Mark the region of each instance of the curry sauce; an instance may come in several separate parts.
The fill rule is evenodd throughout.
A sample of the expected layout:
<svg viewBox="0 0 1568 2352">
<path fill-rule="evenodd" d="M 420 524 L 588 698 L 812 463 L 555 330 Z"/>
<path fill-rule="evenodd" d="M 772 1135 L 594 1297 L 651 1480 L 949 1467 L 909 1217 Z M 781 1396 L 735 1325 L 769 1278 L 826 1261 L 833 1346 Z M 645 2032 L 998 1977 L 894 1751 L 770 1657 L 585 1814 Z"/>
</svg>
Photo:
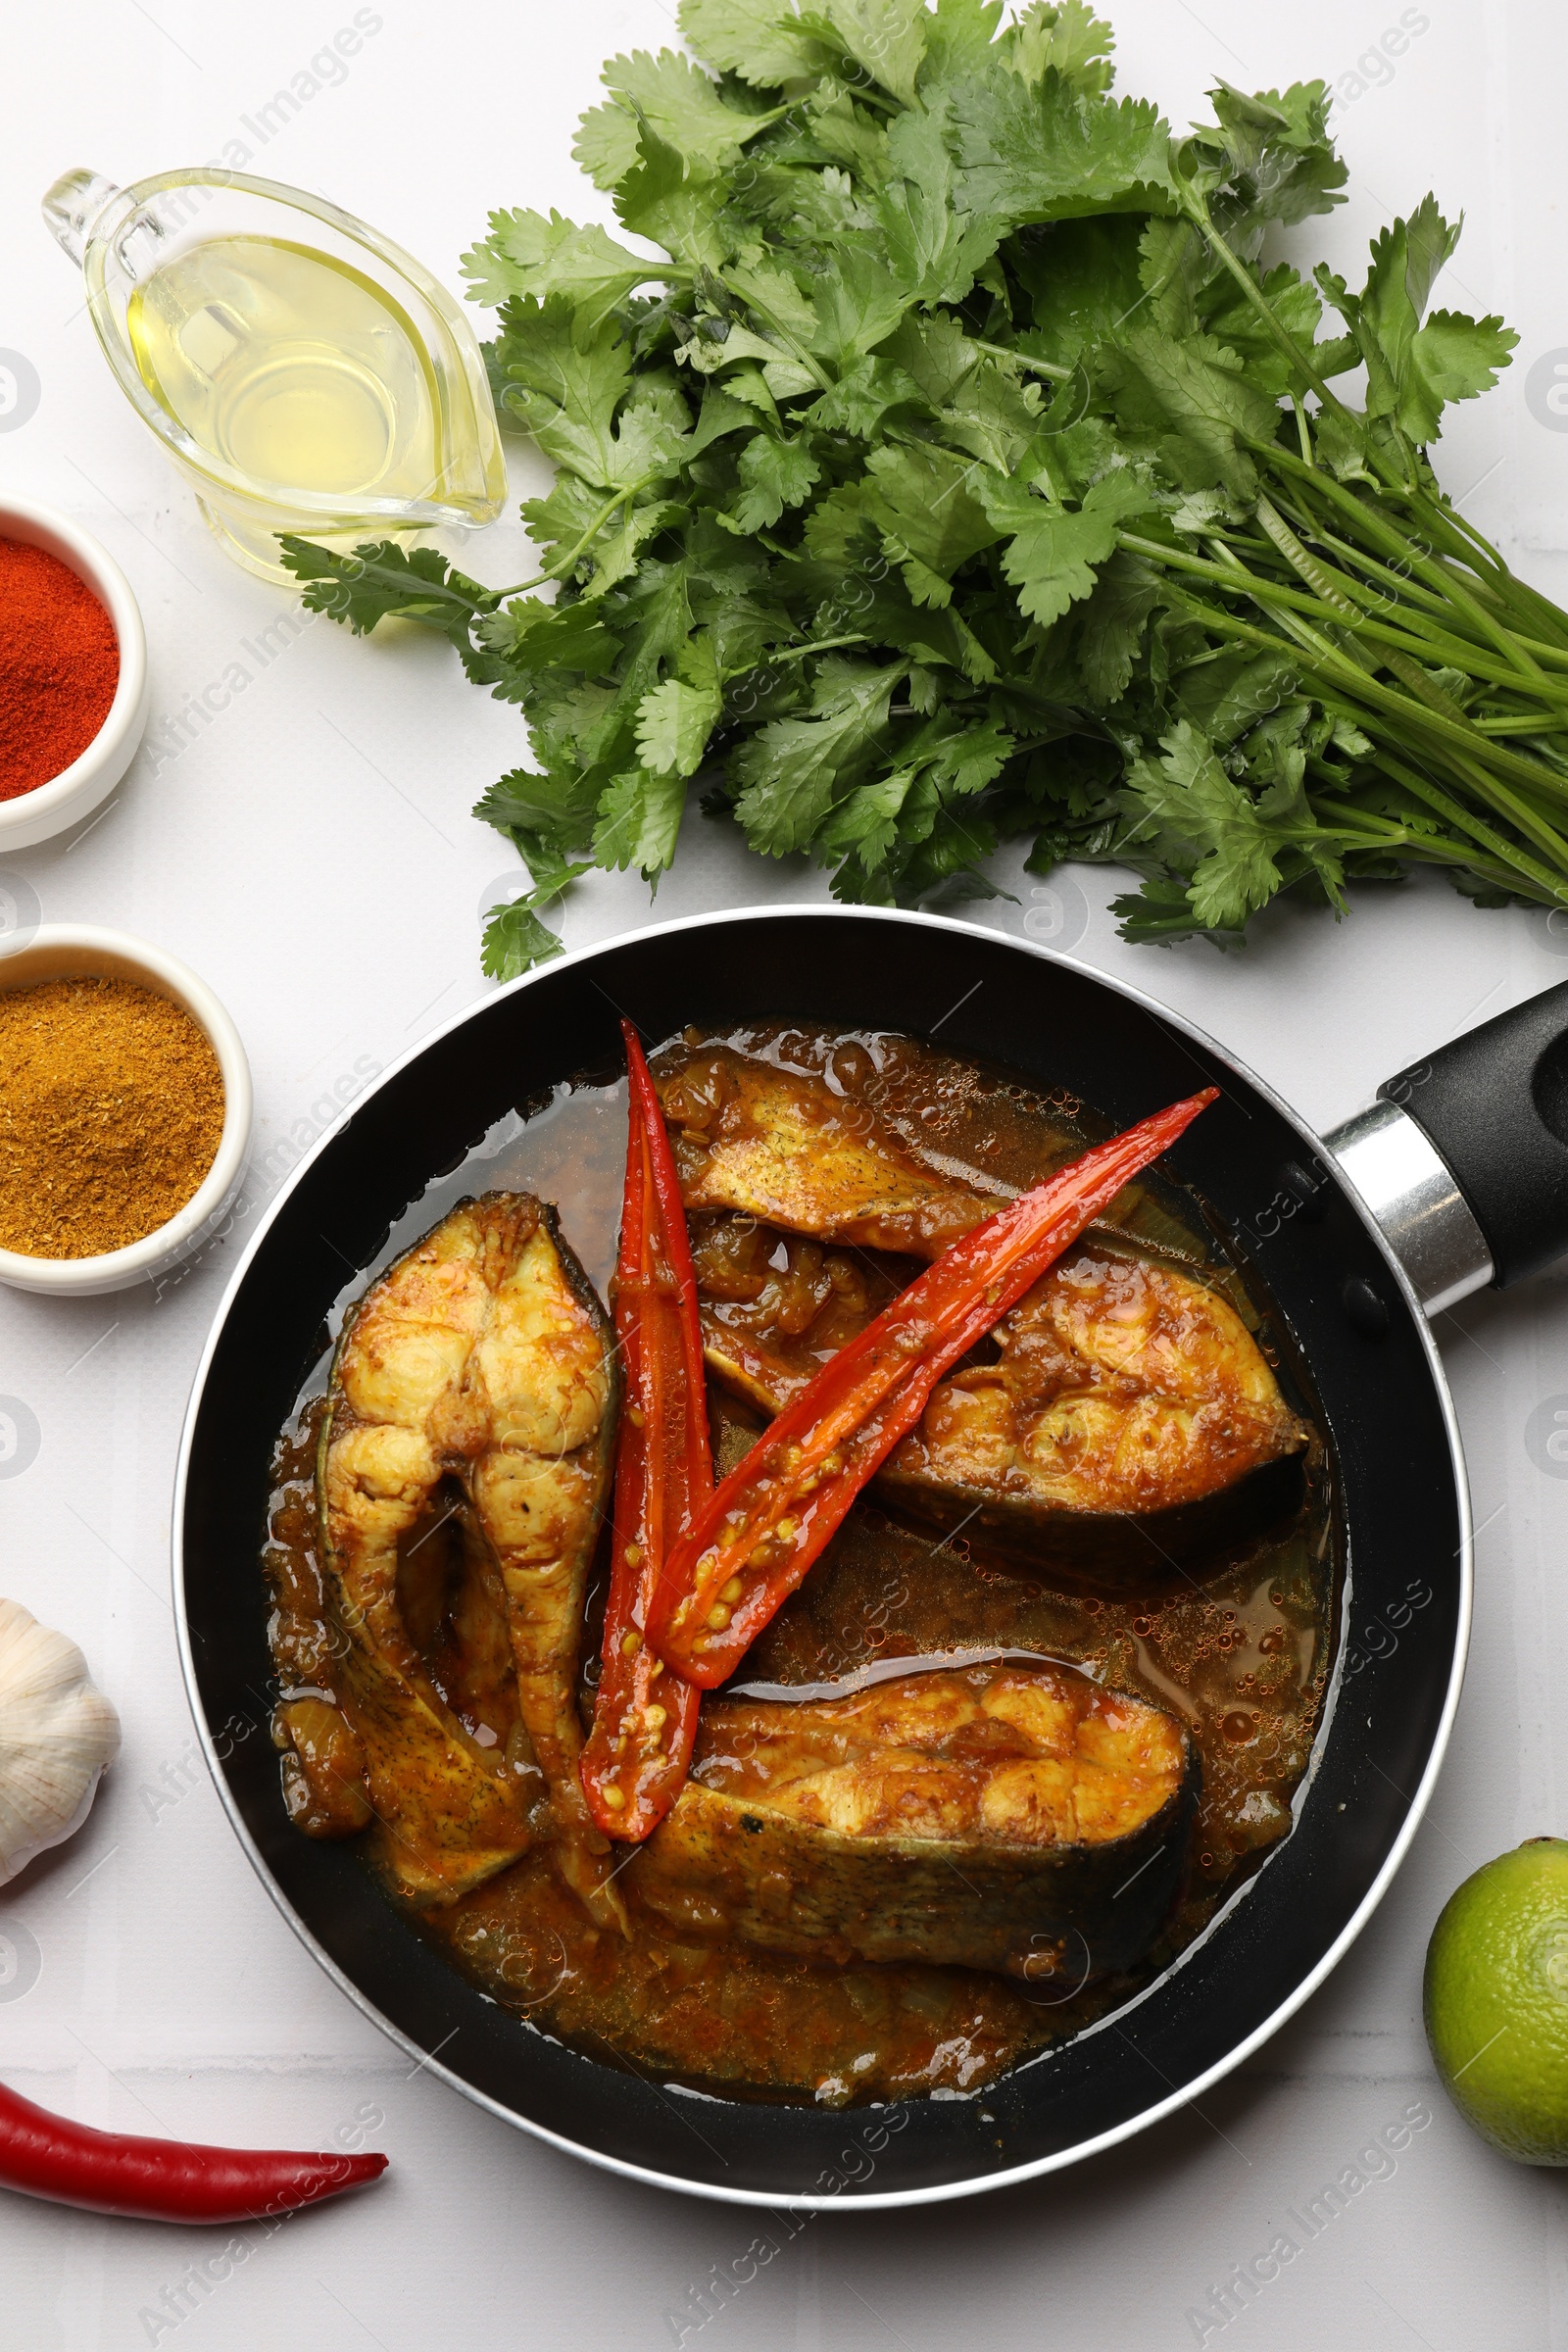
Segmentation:
<svg viewBox="0 0 1568 2352">
<path fill-rule="evenodd" d="M 1085 1245 L 1122 1266 L 1198 1286 L 1279 1382 L 1279 1410 L 1306 1442 L 1290 1511 L 1141 1580 L 1100 1582 L 975 1523 L 945 1534 L 905 1509 L 896 1491 L 862 1496 L 824 1555 L 705 1711 L 694 1783 L 719 1804 L 751 1783 L 726 1777 L 724 1726 L 795 1712 L 801 1727 L 888 1719 L 889 1692 L 910 1691 L 901 1721 L 962 1681 L 969 1714 L 994 1740 L 995 1690 L 1055 1690 L 1074 1721 L 1118 1726 L 1161 1765 L 1117 1834 L 1180 1803 L 1180 1868 L 1137 1940 L 1094 1970 L 1014 1971 L 1001 1945 L 982 1967 L 870 1955 L 876 1937 L 813 1946 L 768 1929 L 767 1870 L 725 1910 L 700 1872 L 680 1901 L 653 1841 L 614 1855 L 628 1935 L 594 1915 L 564 1880 L 542 1802 L 527 1851 L 453 1900 L 421 1901 L 399 1883 L 383 1827 L 372 1821 L 361 1846 L 398 1905 L 502 2006 L 589 2054 L 736 2096 L 846 2102 L 976 2089 L 1128 1999 L 1202 1931 L 1222 1901 L 1291 1826 L 1291 1804 L 1309 1761 L 1331 1656 L 1336 1567 L 1331 1479 L 1309 1405 L 1247 1279 L 1192 1200 L 1155 1176 L 1128 1188 Z M 706 1323 L 742 1325 L 804 1378 L 952 1236 L 1104 1133 L 1084 1105 L 906 1039 L 776 1028 L 679 1040 L 654 1062 L 688 1192 Z M 359 1833 L 365 1814 L 340 1805 L 304 1749 L 332 1749 L 336 1655 L 311 1481 L 326 1388 L 322 1364 L 279 1442 L 268 1560 L 287 1801 L 298 1826 L 319 1836 Z M 463 1194 L 511 1186 L 558 1202 L 562 1235 L 602 1289 L 613 1254 L 625 1086 L 589 1076 L 499 1127 L 411 1213 L 380 1263 Z M 800 1233 L 768 1219 L 808 1219 L 809 1201 L 758 1153 L 715 1171 L 678 1120 L 717 1057 L 743 1072 L 761 1101 L 780 1077 L 821 1125 L 823 1091 L 844 1106 L 842 1168 L 871 1141 L 877 1185 L 839 1234 Z M 509 1736 L 493 1684 L 465 1661 L 452 1617 L 472 1538 L 458 1497 L 436 1494 L 414 1541 L 422 1566 L 407 1590 L 426 1672 L 466 1736 L 487 1751 Z M 835 1834 L 845 1792 L 789 1766 L 769 1838 Z M 765 1424 L 766 1396 L 715 1379 L 710 1388 L 716 1463 L 732 1465 Z M 973 1731 L 906 1778 L 942 1804 L 974 1782 Z M 606 1573 L 601 1546 L 580 1650 L 593 1661 Z M 586 1663 L 578 1700 L 591 1708 L 594 1664 Z M 1023 1747 L 1004 1769 L 1041 1773 Z M 998 1347 L 981 1349 L 978 1370 L 1005 1359 Z"/>
</svg>

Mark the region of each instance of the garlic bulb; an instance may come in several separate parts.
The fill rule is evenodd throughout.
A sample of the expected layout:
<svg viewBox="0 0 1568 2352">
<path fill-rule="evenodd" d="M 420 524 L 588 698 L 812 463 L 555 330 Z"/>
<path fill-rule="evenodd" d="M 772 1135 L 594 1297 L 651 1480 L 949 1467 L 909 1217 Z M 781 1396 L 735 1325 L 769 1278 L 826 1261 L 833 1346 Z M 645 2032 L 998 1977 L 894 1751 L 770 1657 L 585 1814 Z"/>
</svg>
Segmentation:
<svg viewBox="0 0 1568 2352">
<path fill-rule="evenodd" d="M 82 1653 L 69 1638 L 40 1624 L 20 1603 L 0 1597 L 0 1886 L 11 1880 L 38 1853 L 68 1838 L 85 1820 L 103 1769 L 120 1751 L 120 1724 L 112 1703 L 92 1685 Z"/>
</svg>

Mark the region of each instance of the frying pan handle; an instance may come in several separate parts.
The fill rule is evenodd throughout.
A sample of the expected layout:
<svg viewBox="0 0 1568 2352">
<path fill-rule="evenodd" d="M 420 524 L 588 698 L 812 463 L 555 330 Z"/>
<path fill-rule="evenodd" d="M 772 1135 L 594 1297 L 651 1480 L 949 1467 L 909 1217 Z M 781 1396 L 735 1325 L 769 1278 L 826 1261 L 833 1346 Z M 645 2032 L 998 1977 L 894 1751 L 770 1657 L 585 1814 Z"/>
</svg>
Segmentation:
<svg viewBox="0 0 1568 2352">
<path fill-rule="evenodd" d="M 1540 1271 L 1568 1251 L 1568 983 L 1563 983 L 1467 1033 L 1384 1083 L 1374 1105 L 1326 1138 L 1327 1146 L 1390 1240 L 1430 1314 L 1489 1283 L 1500 1289 Z"/>
</svg>

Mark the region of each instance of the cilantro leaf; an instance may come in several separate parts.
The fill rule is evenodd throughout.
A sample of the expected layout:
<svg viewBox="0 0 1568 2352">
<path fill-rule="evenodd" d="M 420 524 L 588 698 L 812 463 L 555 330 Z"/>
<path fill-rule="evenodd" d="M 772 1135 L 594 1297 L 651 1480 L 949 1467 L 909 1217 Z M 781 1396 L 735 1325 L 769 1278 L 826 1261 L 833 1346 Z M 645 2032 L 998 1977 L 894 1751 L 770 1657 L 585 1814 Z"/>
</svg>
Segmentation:
<svg viewBox="0 0 1568 2352">
<path fill-rule="evenodd" d="M 990 356 L 982 359 L 938 416 L 944 439 L 1001 473 L 1015 473 L 1046 431 L 1043 401 L 1038 383 Z"/>
<path fill-rule="evenodd" d="M 934 0 L 926 30 L 926 50 L 922 81 L 928 89 L 966 67 L 985 63 L 999 32 L 1004 15 L 1004 0 Z"/>
<path fill-rule="evenodd" d="M 910 594 L 917 604 L 942 606 L 951 602 L 953 574 L 971 557 L 997 542 L 1001 532 L 969 481 L 980 469 L 930 444 L 887 447 L 872 454 L 868 464 L 869 480 L 863 499 L 864 510 L 881 527 L 886 548 L 902 565 Z"/>
<path fill-rule="evenodd" d="M 580 773 L 543 774 L 517 769 L 499 779 L 476 803 L 473 814 L 518 843 L 518 836 L 549 846 L 559 854 L 587 840 L 591 832 L 595 813 L 595 799 L 584 792 Z"/>
<path fill-rule="evenodd" d="M 737 533 L 748 536 L 778 521 L 786 507 L 800 506 L 819 476 L 819 468 L 810 454 L 800 445 L 760 434 L 753 437 L 740 454 L 737 466 L 742 491 L 732 511 L 720 518 Z"/>
<path fill-rule="evenodd" d="M 804 346 L 839 370 L 867 354 L 892 333 L 914 299 L 911 290 L 888 268 L 886 254 L 859 240 L 847 249 L 836 268 L 819 279 L 811 300 L 815 318 Z"/>
<path fill-rule="evenodd" d="M 1115 550 L 1120 525 L 1148 505 L 1148 489 L 1127 469 L 1104 476 L 1091 488 L 1078 512 L 1031 495 L 1014 481 L 993 483 L 988 476 L 982 494 L 989 517 L 999 531 L 1009 534 L 1002 567 L 1018 591 L 1021 610 L 1035 622 L 1050 623 L 1093 591 L 1098 568 Z"/>
<path fill-rule="evenodd" d="M 542 304 L 529 298 L 514 305 L 507 322 L 506 371 L 512 385 L 506 403 L 523 420 L 545 454 L 583 478 L 604 486 L 618 473 L 612 419 L 631 383 L 633 357 L 613 321 L 606 318 L 590 325 L 566 299 L 555 295 Z"/>
<path fill-rule="evenodd" d="M 672 862 L 686 799 L 686 776 L 677 770 L 658 776 L 639 766 L 614 778 L 604 795 L 592 845 L 596 862 L 619 870 L 635 864 L 651 882 Z"/>
<path fill-rule="evenodd" d="M 279 538 L 281 561 L 306 586 L 302 601 L 307 609 L 343 621 L 357 634 L 368 634 L 385 617 L 403 617 L 439 630 L 466 652 L 472 622 L 495 608 L 495 596 L 461 573 L 433 549 L 407 549 L 390 540 L 359 547 L 352 556 L 338 555 L 289 533 Z"/>
<path fill-rule="evenodd" d="M 982 791 L 998 777 L 1014 748 L 1013 738 L 996 721 L 942 738 L 934 749 L 930 771 L 947 794 L 968 798 Z"/>
<path fill-rule="evenodd" d="M 1320 266 L 1317 281 L 1347 321 L 1368 371 L 1367 416 L 1392 419 L 1408 440 L 1419 445 L 1437 437 L 1443 407 L 1448 400 L 1472 398 L 1493 386 L 1519 339 L 1494 317 L 1478 321 L 1454 313 L 1441 312 L 1422 324 L 1433 282 L 1457 242 L 1459 227 L 1445 221 L 1430 194 L 1406 220 L 1396 220 L 1373 240 L 1368 279 L 1360 294 L 1351 294 L 1341 279 Z"/>
<path fill-rule="evenodd" d="M 806 849 L 836 800 L 867 760 L 887 721 L 892 693 L 900 671 L 825 661 L 817 680 L 811 714 L 773 720 L 751 738 L 731 764 L 740 789 L 735 811 L 751 846 L 764 855 L 779 856 Z"/>
<path fill-rule="evenodd" d="M 542 836 L 525 830 L 509 828 L 529 868 L 531 888 L 494 908 L 484 928 L 481 945 L 481 966 L 487 976 L 504 982 L 517 977 L 537 963 L 562 953 L 562 940 L 539 919 L 538 908 L 560 896 L 568 885 L 589 870 L 588 863 L 569 861 Z"/>
<path fill-rule="evenodd" d="M 680 0 L 679 23 L 683 39 L 713 66 L 757 85 L 777 86 L 809 70 L 813 52 L 809 37 L 794 27 L 792 0 Z"/>
<path fill-rule="evenodd" d="M 645 122 L 661 141 L 692 164 L 711 170 L 732 161 L 764 124 L 764 118 L 744 113 L 727 105 L 713 82 L 694 63 L 667 49 L 656 57 L 642 51 L 611 60 L 600 76 L 612 95 L 608 103 L 590 111 L 582 121 L 573 154 L 599 188 L 609 191 L 638 165 L 638 125 Z"/>
<path fill-rule="evenodd" d="M 563 953 L 563 940 L 543 923 L 531 903 L 531 893 L 498 906 L 486 922 L 481 943 L 481 967 L 486 976 L 504 983 L 519 977 L 539 963 Z"/>
<path fill-rule="evenodd" d="M 1520 338 L 1494 316 L 1478 321 L 1461 314 L 1441 311 L 1431 314 L 1410 343 L 1406 381 L 1396 414 L 1399 426 L 1413 442 L 1424 443 L 1437 437 L 1442 411 L 1447 402 L 1473 398 L 1494 386 Z"/>
<path fill-rule="evenodd" d="M 1293 85 L 1287 91 L 1247 94 L 1222 81 L 1210 93 L 1235 192 L 1232 204 L 1244 208 L 1250 224 L 1272 220 L 1290 224 L 1344 201 L 1341 191 L 1348 172 L 1334 151 L 1327 129 L 1329 99 L 1327 83 L 1316 80 Z"/>
<path fill-rule="evenodd" d="M 882 275 L 900 297 L 900 306 L 878 334 L 867 336 L 867 349 L 882 341 L 911 303 L 957 303 L 969 293 L 977 273 L 995 252 L 1011 221 L 1004 210 L 973 206 L 974 191 L 958 178 L 944 112 L 923 109 L 903 115 L 888 132 L 889 155 L 896 172 L 877 193 L 877 208 L 885 248 Z"/>
<path fill-rule="evenodd" d="M 485 368 L 500 411 L 531 432 L 555 478 L 522 502 L 540 576 L 498 591 L 392 539 L 346 556 L 293 537 L 282 544 L 306 603 L 363 633 L 401 617 L 447 637 L 470 678 L 526 719 L 529 752 L 475 811 L 516 846 L 532 887 L 489 924 L 485 968 L 514 973 L 556 947 L 538 909 L 594 862 L 658 878 L 678 852 L 690 787 L 761 855 L 817 858 L 841 901 L 890 906 L 995 892 L 985 864 L 1003 839 L 1032 836 L 1031 871 L 1067 858 L 1123 866 L 1140 884 L 1116 902 L 1129 938 L 1237 943 L 1275 895 L 1344 912 L 1352 885 L 1434 862 L 1482 903 L 1568 904 L 1568 852 L 1544 821 L 1568 775 L 1549 648 L 1568 648 L 1568 624 L 1447 507 L 1429 457 L 1446 406 L 1492 387 L 1515 341 L 1499 321 L 1429 307 L 1458 233 L 1430 196 L 1377 236 L 1358 291 L 1330 270 L 1257 259 L 1268 237 L 1343 201 L 1323 81 L 1250 93 L 1219 82 L 1208 119 L 1176 137 L 1152 104 L 1112 94 L 1112 32 L 1088 1 L 956 0 L 678 0 L 688 49 L 612 58 L 576 150 L 627 237 L 552 211 L 498 211 L 464 264 L 471 295 L 500 311 Z"/>
<path fill-rule="evenodd" d="M 552 210 L 548 218 L 532 211 L 493 212 L 487 237 L 463 257 L 461 268 L 471 281 L 468 298 L 497 307 L 512 297 L 527 297 L 542 302 L 552 293 L 567 297 L 593 327 L 647 279 L 662 274 L 659 264 L 645 261 L 617 243 L 597 226 L 580 227 Z"/>
<path fill-rule="evenodd" d="M 925 50 L 928 18 L 924 0 L 826 0 L 826 19 L 852 58 L 880 85 L 907 104 L 913 102 L 916 74 Z"/>
<path fill-rule="evenodd" d="M 1131 944 L 1170 944 L 1195 935 L 1201 927 L 1193 906 L 1186 880 L 1178 873 L 1154 873 L 1147 876 L 1138 892 L 1114 897 L 1109 907 L 1119 919 L 1120 935 Z M 1220 945 L 1239 946 L 1241 935 L 1233 932 L 1222 936 Z"/>
<path fill-rule="evenodd" d="M 1000 66 L 956 81 L 949 94 L 954 143 L 963 173 L 965 209 L 1004 220 L 1010 227 L 1105 212 L 1158 212 L 1174 209 L 1167 129 L 1152 105 L 1139 101 L 1093 101 L 1051 67 L 1037 86 Z"/>
<path fill-rule="evenodd" d="M 511 306 L 505 344 L 506 371 L 512 387 L 505 397 L 545 454 L 596 488 L 631 490 L 675 469 L 683 441 L 685 411 L 678 397 L 628 403 L 617 425 L 616 416 L 631 387 L 633 357 L 611 318 L 590 322 L 560 295 L 540 304 L 527 299 Z"/>
<path fill-rule="evenodd" d="M 1271 898 L 1282 880 L 1273 856 L 1278 843 L 1259 805 L 1226 773 L 1206 737 L 1184 718 L 1164 740 L 1160 759 L 1140 758 L 1129 766 L 1125 806 L 1157 842 L 1171 863 L 1190 874 L 1189 903 L 1200 925 L 1214 931 L 1242 931 L 1250 914 Z"/>
<path fill-rule="evenodd" d="M 920 768 L 906 764 L 851 791 L 827 815 L 819 830 L 818 846 L 829 858 L 842 858 L 854 853 L 861 874 L 869 877 L 885 864 L 899 838 L 899 819 Z"/>
<path fill-rule="evenodd" d="M 1142 644 L 1148 619 L 1160 591 L 1157 575 L 1140 560 L 1117 551 L 1103 564 L 1083 610 L 1077 644 L 1077 662 L 1083 699 L 1092 710 L 1102 710 L 1118 701 L 1127 690 Z"/>
<path fill-rule="evenodd" d="M 1298 667 L 1289 658 L 1275 653 L 1255 653 L 1247 648 L 1227 648 L 1206 655 L 1181 674 L 1181 705 L 1213 745 L 1222 750 L 1287 706 L 1297 689 Z"/>
<path fill-rule="evenodd" d="M 519 600 L 477 622 L 474 631 L 475 639 L 513 663 L 531 672 L 554 669 L 579 672 L 588 677 L 599 677 L 612 666 L 620 651 L 620 641 L 606 624 L 602 606 L 584 601 L 545 604 L 538 599 Z"/>
<path fill-rule="evenodd" d="M 1207 333 L 1241 362 L 1249 383 L 1276 398 L 1292 391 L 1305 392 L 1305 378 L 1290 365 L 1256 311 L 1232 280 L 1222 280 L 1217 299 L 1205 298 L 1203 323 Z M 1259 290 L 1278 320 L 1303 352 L 1312 353 L 1323 307 L 1317 288 L 1309 281 L 1303 281 L 1290 266 L 1282 263 L 1260 279 Z M 1314 354 L 1314 364 L 1321 373 L 1321 359 Z"/>
<path fill-rule="evenodd" d="M 1087 94 L 1100 95 L 1109 88 L 1113 74 L 1110 58 L 1115 45 L 1111 25 L 1096 16 L 1084 0 L 1034 0 L 1018 19 L 1008 61 L 1027 81 L 1038 82 L 1050 68 Z"/>
<path fill-rule="evenodd" d="M 646 694 L 638 707 L 636 730 L 641 765 L 653 775 L 688 778 L 701 765 L 707 743 L 720 713 L 720 697 L 715 688 L 695 686 L 679 679 L 668 679 Z"/>
<path fill-rule="evenodd" d="M 516 835 L 517 847 L 527 865 L 532 886 L 531 896 L 536 905 L 542 905 L 564 891 L 569 884 L 591 869 L 587 861 L 572 861 L 541 835 L 520 832 Z"/>
<path fill-rule="evenodd" d="M 1101 370 L 1120 422 L 1131 435 L 1147 436 L 1182 489 L 1222 488 L 1241 502 L 1256 496 L 1256 465 L 1246 442 L 1272 439 L 1277 418 L 1276 400 L 1250 378 L 1240 361 L 1211 337 L 1199 334 L 1177 341 L 1146 328 L 1129 333 L 1116 351 L 1106 354 Z"/>
<path fill-rule="evenodd" d="M 638 132 L 635 161 L 618 179 L 614 195 L 615 212 L 623 224 L 634 233 L 656 241 L 691 270 L 717 269 L 728 257 L 728 245 L 721 229 L 723 187 L 707 168 L 691 163 L 678 149 L 662 139 L 649 122 L 642 122 Z"/>
</svg>

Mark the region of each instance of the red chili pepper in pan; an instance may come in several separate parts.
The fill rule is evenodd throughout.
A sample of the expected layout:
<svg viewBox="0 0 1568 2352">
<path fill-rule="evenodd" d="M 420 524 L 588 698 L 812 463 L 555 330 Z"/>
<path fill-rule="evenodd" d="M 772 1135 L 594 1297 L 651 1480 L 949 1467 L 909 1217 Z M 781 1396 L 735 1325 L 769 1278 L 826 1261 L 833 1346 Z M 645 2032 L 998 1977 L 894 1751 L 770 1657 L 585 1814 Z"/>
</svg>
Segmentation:
<svg viewBox="0 0 1568 2352">
<path fill-rule="evenodd" d="M 899 1441 L 919 1421 L 934 1385 L 1006 1311 L 1136 1174 L 1168 1148 L 1218 1091 L 1208 1088 L 1091 1150 L 958 1240 L 824 1367 L 722 1484 L 692 1532 L 670 1553 L 649 1638 L 670 1669 L 707 1690 L 723 1682 L 821 1552 L 855 1498 Z"/>
<path fill-rule="evenodd" d="M 388 2162 L 382 2153 L 337 2154 L 233 2149 L 106 2132 L 54 2115 L 0 2085 L 0 2183 L 43 2199 L 111 2215 L 183 2223 L 233 2224 L 282 2213 L 313 2203 L 378 2177 Z"/>
<path fill-rule="evenodd" d="M 646 1645 L 645 1635 L 668 1553 L 712 1498 L 712 1478 L 696 1283 L 679 1185 L 663 1119 L 634 1029 L 623 1020 L 629 1083 L 628 1152 L 613 1309 L 627 1391 L 617 1447 L 611 1582 L 594 1722 L 581 1761 L 582 1784 L 593 1819 L 608 1836 L 631 1842 L 647 1838 L 671 1806 L 685 1778 L 696 1731 L 700 1694 Z"/>
</svg>

